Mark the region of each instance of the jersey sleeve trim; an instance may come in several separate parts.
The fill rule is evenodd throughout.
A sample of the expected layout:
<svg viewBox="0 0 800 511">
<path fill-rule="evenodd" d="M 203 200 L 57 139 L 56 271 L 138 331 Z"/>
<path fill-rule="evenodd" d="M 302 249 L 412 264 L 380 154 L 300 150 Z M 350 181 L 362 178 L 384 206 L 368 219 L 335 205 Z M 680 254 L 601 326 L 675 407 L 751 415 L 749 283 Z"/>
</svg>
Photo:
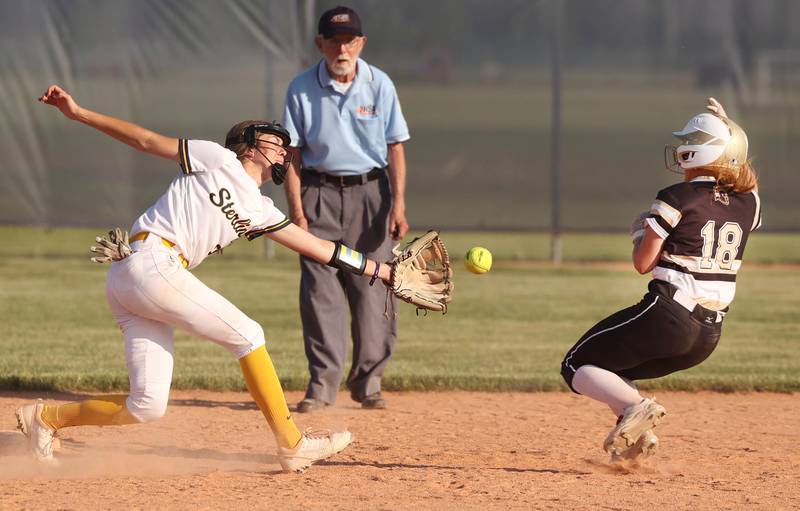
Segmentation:
<svg viewBox="0 0 800 511">
<path fill-rule="evenodd" d="M 665 220 L 670 227 L 675 228 L 681 220 L 682 216 L 681 212 L 663 201 L 656 199 L 653 204 L 650 211 L 651 213 L 659 216 Z"/>
<path fill-rule="evenodd" d="M 191 162 L 189 156 L 188 143 L 188 139 L 179 139 L 179 162 L 182 173 L 186 175 L 191 174 L 192 172 Z"/>
<path fill-rule="evenodd" d="M 761 227 L 762 218 L 761 211 L 761 207 L 760 198 L 757 192 L 753 191 L 752 193 L 755 200 L 755 208 L 753 224 L 752 223 L 751 231 L 756 230 Z"/>
<path fill-rule="evenodd" d="M 666 239 L 670 234 L 659 224 L 657 219 L 653 217 L 646 218 L 646 222 L 661 239 Z"/>
<path fill-rule="evenodd" d="M 273 233 L 278 231 L 286 227 L 292 223 L 289 218 L 284 218 L 282 221 L 276 224 L 247 232 L 246 235 L 249 242 L 259 237 L 264 234 Z"/>
</svg>

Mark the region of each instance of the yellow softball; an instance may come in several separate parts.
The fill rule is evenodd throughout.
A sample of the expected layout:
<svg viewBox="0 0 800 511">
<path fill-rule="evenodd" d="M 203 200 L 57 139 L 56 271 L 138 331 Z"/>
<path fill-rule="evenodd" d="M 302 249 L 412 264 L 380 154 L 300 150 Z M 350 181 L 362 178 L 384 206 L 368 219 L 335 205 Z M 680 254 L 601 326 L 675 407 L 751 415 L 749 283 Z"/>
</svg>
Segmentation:
<svg viewBox="0 0 800 511">
<path fill-rule="evenodd" d="M 492 255 L 490 251 L 483 247 L 474 247 L 469 249 L 465 256 L 465 266 L 470 273 L 479 274 L 483 274 L 489 271 L 492 265 Z"/>
</svg>

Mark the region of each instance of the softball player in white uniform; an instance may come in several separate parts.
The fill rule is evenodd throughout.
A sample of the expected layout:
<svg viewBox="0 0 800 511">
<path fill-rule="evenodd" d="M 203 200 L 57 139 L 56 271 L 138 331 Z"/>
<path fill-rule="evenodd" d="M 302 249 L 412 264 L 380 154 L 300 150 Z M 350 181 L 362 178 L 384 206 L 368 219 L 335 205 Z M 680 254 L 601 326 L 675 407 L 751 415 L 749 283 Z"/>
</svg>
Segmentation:
<svg viewBox="0 0 800 511">
<path fill-rule="evenodd" d="M 353 440 L 349 431 L 319 435 L 300 432 L 292 420 L 277 375 L 266 349 L 263 329 L 222 296 L 212 290 L 188 271 L 241 236 L 252 240 L 262 234 L 306 256 L 352 272 L 386 280 L 390 278 L 389 267 L 366 259 L 363 255 L 340 244 L 322 240 L 293 225 L 258 188 L 272 177 L 280 184 L 284 176 L 289 134 L 278 124 L 247 120 L 232 127 L 226 138 L 226 148 L 209 141 L 177 139 L 163 136 L 136 125 L 82 108 L 62 89 L 54 84 L 39 100 L 58 108 L 67 118 L 79 121 L 137 149 L 178 162 L 181 171 L 158 202 L 136 220 L 131 231 L 131 254 L 113 263 L 107 278 L 107 302 L 123 333 L 130 384 L 129 395 L 110 395 L 58 406 L 46 406 L 41 400 L 16 410 L 19 427 L 29 439 L 31 450 L 39 460 L 53 460 L 53 434 L 61 428 L 80 425 L 119 425 L 158 420 L 166 411 L 173 366 L 173 327 L 178 327 L 225 347 L 239 360 L 247 387 L 271 427 L 278 443 L 280 464 L 287 471 L 302 471 L 314 462 L 340 452 Z"/>
</svg>

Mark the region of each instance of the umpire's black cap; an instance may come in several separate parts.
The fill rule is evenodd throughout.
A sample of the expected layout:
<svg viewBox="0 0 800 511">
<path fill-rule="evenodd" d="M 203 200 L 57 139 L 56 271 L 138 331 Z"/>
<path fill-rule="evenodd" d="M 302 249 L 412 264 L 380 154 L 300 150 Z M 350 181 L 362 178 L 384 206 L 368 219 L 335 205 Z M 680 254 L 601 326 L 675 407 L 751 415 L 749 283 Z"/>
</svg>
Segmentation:
<svg viewBox="0 0 800 511">
<path fill-rule="evenodd" d="M 363 36 L 360 18 L 354 10 L 348 7 L 341 6 L 337 6 L 323 13 L 319 20 L 318 29 L 318 33 L 327 39 L 332 37 L 337 34 L 348 34 L 356 36 Z"/>
</svg>

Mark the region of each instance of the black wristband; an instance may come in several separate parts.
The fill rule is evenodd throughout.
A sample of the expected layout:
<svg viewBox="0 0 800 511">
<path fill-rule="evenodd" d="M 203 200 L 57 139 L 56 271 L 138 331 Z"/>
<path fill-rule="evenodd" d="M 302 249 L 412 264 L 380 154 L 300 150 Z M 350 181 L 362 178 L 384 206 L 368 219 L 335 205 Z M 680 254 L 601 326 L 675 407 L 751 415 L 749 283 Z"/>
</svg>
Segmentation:
<svg viewBox="0 0 800 511">
<path fill-rule="evenodd" d="M 340 241 L 336 241 L 333 255 L 327 265 L 336 268 L 358 275 L 363 275 L 366 268 L 366 257 L 361 253 L 346 246 Z"/>
</svg>

